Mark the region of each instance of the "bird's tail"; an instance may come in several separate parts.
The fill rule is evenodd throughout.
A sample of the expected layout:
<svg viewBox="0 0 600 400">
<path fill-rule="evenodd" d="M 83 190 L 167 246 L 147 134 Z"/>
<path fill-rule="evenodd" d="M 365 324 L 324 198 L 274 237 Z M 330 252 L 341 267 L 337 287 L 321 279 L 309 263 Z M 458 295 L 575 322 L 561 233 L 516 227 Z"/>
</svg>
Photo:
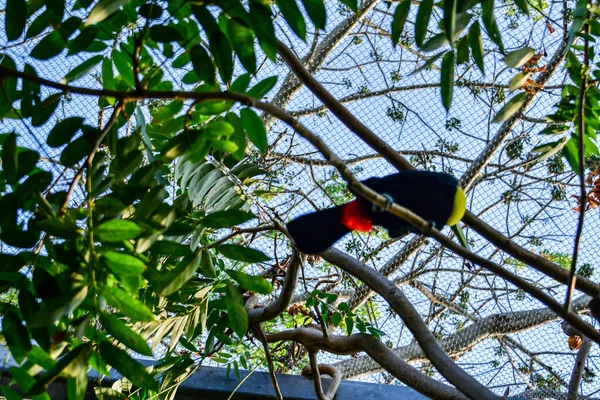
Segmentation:
<svg viewBox="0 0 600 400">
<path fill-rule="evenodd" d="M 335 207 L 300 216 L 287 224 L 288 231 L 295 242 L 296 247 L 303 253 L 308 254 L 316 254 L 324 251 L 351 231 L 342 222 L 342 209 L 345 205 Z"/>
</svg>

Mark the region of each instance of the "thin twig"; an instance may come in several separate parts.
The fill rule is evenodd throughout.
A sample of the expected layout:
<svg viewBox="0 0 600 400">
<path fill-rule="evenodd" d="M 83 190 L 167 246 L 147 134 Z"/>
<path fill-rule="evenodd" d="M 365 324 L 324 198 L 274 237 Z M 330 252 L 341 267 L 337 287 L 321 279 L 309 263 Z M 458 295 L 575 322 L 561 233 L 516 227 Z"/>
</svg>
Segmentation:
<svg viewBox="0 0 600 400">
<path fill-rule="evenodd" d="M 569 312 L 570 304 L 575 285 L 575 275 L 577 267 L 578 256 L 587 204 L 587 198 L 585 176 L 585 107 L 586 93 L 588 81 L 589 57 L 589 37 L 591 28 L 591 24 L 586 24 L 584 30 L 584 61 L 581 67 L 583 71 L 579 97 L 577 124 L 577 130 L 579 134 L 578 148 L 579 168 L 578 174 L 580 182 L 580 194 L 579 215 L 574 244 L 571 267 L 569 273 L 569 280 L 565 302 L 564 306 L 565 312 Z M 587 12 L 586 19 L 590 17 L 590 12 Z"/>
<path fill-rule="evenodd" d="M 96 153 L 104 138 L 113 126 L 124 107 L 125 102 L 122 102 L 116 106 L 109 120 L 99 135 L 91 151 L 85 161 L 77 172 L 71 183 L 65 199 L 60 209 L 61 215 L 65 215 L 70 198 L 74 191 L 77 184 L 81 178 L 83 173 L 88 166 L 91 165 Z"/>
</svg>

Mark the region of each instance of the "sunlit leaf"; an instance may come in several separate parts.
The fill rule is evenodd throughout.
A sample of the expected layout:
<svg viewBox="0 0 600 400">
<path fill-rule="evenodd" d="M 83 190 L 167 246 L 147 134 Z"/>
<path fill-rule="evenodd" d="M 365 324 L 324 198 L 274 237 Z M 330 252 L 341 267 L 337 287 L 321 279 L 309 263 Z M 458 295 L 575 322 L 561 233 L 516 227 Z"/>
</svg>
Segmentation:
<svg viewBox="0 0 600 400">
<path fill-rule="evenodd" d="M 100 225 L 94 229 L 94 238 L 99 241 L 104 242 L 119 242 L 123 240 L 127 240 L 136 238 L 144 232 L 144 229 L 138 226 L 135 222 L 127 220 L 110 220 Z"/>
<path fill-rule="evenodd" d="M 533 56 L 535 52 L 534 48 L 525 47 L 520 49 L 510 52 L 505 56 L 504 61 L 506 65 L 512 68 L 518 68 L 522 66 L 530 60 Z"/>
<path fill-rule="evenodd" d="M 114 251 L 110 251 L 103 254 L 102 259 L 112 272 L 118 275 L 138 275 L 143 273 L 147 268 L 143 261 L 136 257 L 128 254 Z"/>
<path fill-rule="evenodd" d="M 270 294 L 273 289 L 272 285 L 266 281 L 264 277 L 257 276 L 253 276 L 245 273 L 241 271 L 230 270 L 226 270 L 226 273 L 243 287 L 254 292 L 262 294 Z"/>
<path fill-rule="evenodd" d="M 103 297 L 106 299 L 107 303 L 119 310 L 125 315 L 126 315 L 137 321 L 151 321 L 154 319 L 154 315 L 150 309 L 143 303 L 141 301 L 134 298 L 126 292 L 115 286 L 107 286 L 102 293 Z"/>
<path fill-rule="evenodd" d="M 122 6 L 128 3 L 130 0 L 99 0 L 95 5 L 90 12 L 86 21 L 85 26 L 95 24 L 104 20 L 117 11 Z"/>
<path fill-rule="evenodd" d="M 492 121 L 494 123 L 498 122 L 502 122 L 508 119 L 514 115 L 521 107 L 524 103 L 527 98 L 528 94 L 526 93 L 520 93 L 508 101 L 500 110 L 495 116 Z"/>
<path fill-rule="evenodd" d="M 530 77 L 532 73 L 523 71 L 518 73 L 510 80 L 508 87 L 509 87 L 509 91 L 511 92 L 520 88 L 525 84 Z"/>
</svg>

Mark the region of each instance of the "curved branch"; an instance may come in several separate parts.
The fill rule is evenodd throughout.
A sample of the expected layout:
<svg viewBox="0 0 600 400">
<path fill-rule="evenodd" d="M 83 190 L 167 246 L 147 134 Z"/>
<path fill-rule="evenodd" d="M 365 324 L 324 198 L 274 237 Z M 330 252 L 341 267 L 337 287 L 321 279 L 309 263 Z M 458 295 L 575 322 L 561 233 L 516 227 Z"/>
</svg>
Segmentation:
<svg viewBox="0 0 600 400">
<path fill-rule="evenodd" d="M 300 268 L 302 261 L 300 254 L 294 250 L 291 261 L 287 270 L 284 283 L 280 296 L 273 302 L 265 307 L 248 310 L 249 323 L 254 323 L 271 320 L 275 318 L 285 311 L 291 302 L 297 282 Z"/>
<path fill-rule="evenodd" d="M 349 355 L 364 351 L 395 377 L 402 382 L 423 394 L 433 399 L 444 399 L 467 400 L 465 396 L 454 388 L 432 378 L 419 371 L 401 358 L 379 340 L 372 336 L 364 334 L 355 334 L 348 336 L 331 335 L 329 338 L 325 338 L 320 330 L 315 328 L 299 328 L 291 330 L 268 334 L 266 339 L 270 342 L 289 341 L 299 342 L 312 352 L 320 350 L 343 355 Z"/>
<path fill-rule="evenodd" d="M 316 353 L 312 352 L 309 355 L 310 365 L 309 369 L 303 370 L 303 374 L 307 374 L 312 375 L 316 393 L 319 400 L 333 400 L 336 394 L 338 388 L 341 382 L 341 374 L 339 370 L 333 366 L 325 364 L 319 365 L 317 361 Z M 332 377 L 332 381 L 326 393 L 324 393 L 320 374 L 323 373 Z"/>
</svg>

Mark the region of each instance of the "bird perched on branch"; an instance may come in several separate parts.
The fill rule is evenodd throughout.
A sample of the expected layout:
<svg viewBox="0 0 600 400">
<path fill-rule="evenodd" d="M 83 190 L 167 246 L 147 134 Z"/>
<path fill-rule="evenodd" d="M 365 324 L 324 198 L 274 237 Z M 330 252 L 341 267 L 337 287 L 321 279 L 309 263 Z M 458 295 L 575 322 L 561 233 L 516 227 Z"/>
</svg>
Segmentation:
<svg viewBox="0 0 600 400">
<path fill-rule="evenodd" d="M 385 195 L 390 200 L 388 208 L 393 202 L 410 210 L 440 229 L 445 225 L 455 226 L 465 214 L 466 200 L 465 195 L 455 178 L 448 174 L 427 171 L 413 170 L 400 172 L 379 178 L 374 177 L 361 182 L 371 189 Z M 316 254 L 324 251 L 351 231 L 368 232 L 376 225 L 386 228 L 390 237 L 397 238 L 418 230 L 402 219 L 376 206 L 369 201 L 353 192 L 357 196 L 355 200 L 346 204 L 300 216 L 287 224 L 287 228 L 297 247 L 301 252 L 308 254 Z"/>
</svg>

